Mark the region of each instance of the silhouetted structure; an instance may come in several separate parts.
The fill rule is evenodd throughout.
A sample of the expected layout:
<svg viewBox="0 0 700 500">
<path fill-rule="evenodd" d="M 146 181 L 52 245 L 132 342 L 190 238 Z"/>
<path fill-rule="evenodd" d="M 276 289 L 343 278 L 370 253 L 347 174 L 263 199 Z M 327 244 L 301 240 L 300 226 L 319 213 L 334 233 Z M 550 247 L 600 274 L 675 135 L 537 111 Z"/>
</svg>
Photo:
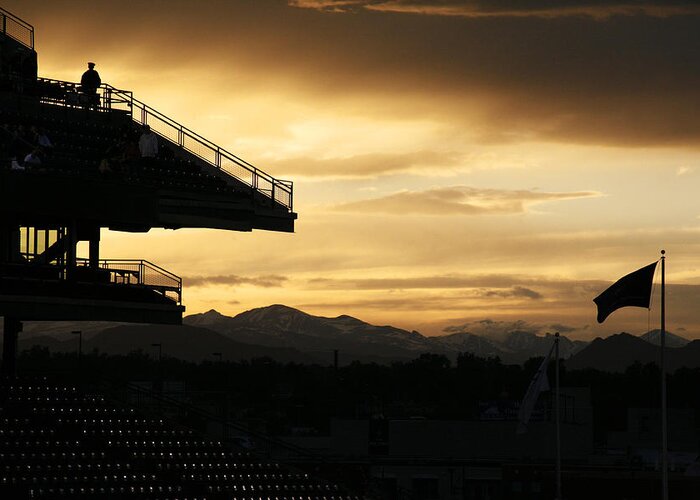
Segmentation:
<svg viewBox="0 0 700 500">
<path fill-rule="evenodd" d="M 1 8 L 2 28 L 0 35 L 0 144 L 0 316 L 5 316 L 3 374 L 14 375 L 17 338 L 24 320 L 103 320 L 179 324 L 182 320 L 182 281 L 178 276 L 146 260 L 105 260 L 100 253 L 101 229 L 131 232 L 147 232 L 152 228 L 210 228 L 243 231 L 257 229 L 292 232 L 294 228 L 293 183 L 275 179 L 134 98 L 132 93 L 102 83 L 88 70 L 80 84 L 37 77 L 33 26 Z M 143 165 L 134 160 L 134 143 L 138 141 L 138 129 L 149 127 L 170 153 Z M 48 157 L 37 150 L 38 164 L 30 153 L 38 148 L 38 134 L 28 134 L 30 127 L 40 127 L 52 140 L 53 150 Z M 80 90 L 94 94 L 95 106 L 88 110 L 81 108 Z M 78 243 L 88 242 L 88 258 L 78 258 Z"/>
<path fill-rule="evenodd" d="M 275 179 L 134 98 L 131 93 L 101 83 L 98 76 L 88 71 L 80 84 L 37 77 L 33 26 L 0 8 L 0 312 L 4 319 L 3 376 L 0 380 L 0 499 L 112 498 L 193 500 L 243 498 L 352 499 L 334 484 L 250 455 L 229 442 L 211 441 L 159 418 L 143 417 L 118 398 L 107 399 L 93 387 L 86 393 L 85 371 L 78 370 L 79 383 L 61 383 L 55 378 L 15 376 L 18 335 L 25 320 L 108 320 L 172 324 L 182 323 L 182 280 L 174 274 L 145 260 L 104 260 L 100 254 L 101 229 L 146 233 L 152 228 L 211 228 L 239 231 L 266 230 L 290 232 L 294 231 L 293 183 Z M 138 129 L 149 126 L 158 136 L 149 139 L 151 153 L 161 143 L 169 154 L 150 156 L 148 165 L 139 163 Z M 88 242 L 88 258 L 78 258 L 78 243 Z M 54 150 L 47 156 L 39 148 L 39 139 Z M 82 362 L 82 332 L 79 337 L 78 360 Z M 95 99 L 85 103 L 83 93 Z"/>
</svg>

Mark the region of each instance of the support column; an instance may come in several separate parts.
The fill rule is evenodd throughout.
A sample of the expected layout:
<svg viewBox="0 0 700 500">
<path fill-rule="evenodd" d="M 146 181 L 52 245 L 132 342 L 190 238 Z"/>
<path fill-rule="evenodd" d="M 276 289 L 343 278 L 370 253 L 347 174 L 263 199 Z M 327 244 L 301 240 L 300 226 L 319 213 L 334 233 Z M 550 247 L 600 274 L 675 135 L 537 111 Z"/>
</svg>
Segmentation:
<svg viewBox="0 0 700 500">
<path fill-rule="evenodd" d="M 66 261 L 65 266 L 67 274 L 67 278 L 70 282 L 75 280 L 75 274 L 77 254 L 77 242 L 78 244 L 77 226 L 74 221 L 71 225 L 66 228 L 66 233 L 65 237 L 67 242 L 66 253 Z"/>
<path fill-rule="evenodd" d="M 0 263 L 5 263 L 9 261 L 9 255 L 11 227 L 7 225 L 0 225 Z"/>
<path fill-rule="evenodd" d="M 0 263 L 21 262 L 20 243 L 20 230 L 18 226 L 10 225 L 2 225 L 0 228 Z"/>
<path fill-rule="evenodd" d="M 5 317 L 4 320 L 3 351 L 2 374 L 3 377 L 14 377 L 16 374 L 16 362 L 18 342 L 18 335 L 22 330 L 22 322 L 15 318 Z"/>
<path fill-rule="evenodd" d="M 92 236 L 89 240 L 89 263 L 91 268 L 95 269 L 99 268 L 100 252 L 100 229 L 99 227 L 94 230 L 94 234 Z"/>
</svg>

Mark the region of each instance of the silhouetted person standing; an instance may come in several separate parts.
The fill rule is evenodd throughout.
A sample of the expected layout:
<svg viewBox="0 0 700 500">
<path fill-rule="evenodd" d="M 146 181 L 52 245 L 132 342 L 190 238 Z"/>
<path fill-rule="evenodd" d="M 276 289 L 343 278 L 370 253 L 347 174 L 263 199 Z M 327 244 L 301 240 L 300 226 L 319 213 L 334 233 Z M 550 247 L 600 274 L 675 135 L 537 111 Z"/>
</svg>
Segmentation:
<svg viewBox="0 0 700 500">
<path fill-rule="evenodd" d="M 97 93 L 97 88 L 99 88 L 101 84 L 101 79 L 98 72 L 94 70 L 95 64 L 94 62 L 88 62 L 88 70 L 83 73 L 81 80 L 81 90 L 87 97 L 89 106 L 95 105 L 95 106 L 99 104 Z"/>
<path fill-rule="evenodd" d="M 139 148 L 143 163 L 148 164 L 152 164 L 155 159 L 158 155 L 158 140 L 156 135 L 150 129 L 149 125 L 144 125 L 142 131 L 139 141 Z"/>
</svg>

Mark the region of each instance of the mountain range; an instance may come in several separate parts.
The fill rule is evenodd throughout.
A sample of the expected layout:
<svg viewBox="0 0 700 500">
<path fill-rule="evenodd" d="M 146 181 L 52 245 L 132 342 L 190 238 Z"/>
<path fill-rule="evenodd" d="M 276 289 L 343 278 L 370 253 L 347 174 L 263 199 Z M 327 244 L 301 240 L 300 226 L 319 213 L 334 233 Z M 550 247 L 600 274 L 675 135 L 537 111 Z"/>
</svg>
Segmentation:
<svg viewBox="0 0 700 500">
<path fill-rule="evenodd" d="M 284 305 L 274 305 L 246 311 L 231 318 L 214 310 L 185 317 L 182 326 L 138 325 L 111 323 L 29 323 L 20 337 L 20 349 L 39 344 L 56 351 L 75 351 L 78 341 L 70 332 L 77 329 L 83 331 L 83 348 L 86 353 L 94 348 L 110 354 L 124 354 L 139 348 L 147 352 L 153 352 L 152 343 L 162 343 L 164 355 L 195 361 L 213 358 L 213 353 L 221 353 L 224 359 L 236 360 L 267 356 L 283 362 L 317 363 L 328 364 L 333 361 L 334 350 L 338 350 L 341 365 L 354 361 L 385 363 L 411 360 L 426 352 L 445 355 L 454 361 L 459 353 L 468 352 L 480 357 L 498 357 L 506 364 L 520 364 L 532 357 L 547 355 L 552 345 L 552 335 L 540 336 L 531 331 L 516 330 L 497 337 L 470 333 L 465 331 L 432 337 L 390 326 L 376 326 L 346 315 L 331 318 L 315 316 Z M 623 333 L 589 343 L 560 336 L 560 354 L 570 368 L 596 367 L 613 371 L 622 370 L 634 361 L 653 362 L 658 358 L 658 331 L 651 331 L 639 337 Z M 700 349 L 700 341 L 691 342 L 679 336 L 667 333 L 666 344 L 673 353 L 673 365 L 700 366 L 700 358 L 689 354 Z"/>
<path fill-rule="evenodd" d="M 644 364 L 651 363 L 660 363 L 660 349 L 652 343 L 641 337 L 637 337 L 624 332 L 603 339 L 599 337 L 593 341 L 584 349 L 567 361 L 565 366 L 569 369 L 581 369 L 592 368 L 610 372 L 622 372 L 629 366 L 637 362 Z M 700 340 L 687 341 L 682 347 L 671 347 L 666 350 L 666 365 L 669 371 L 673 371 L 681 367 L 694 368 L 700 367 Z"/>
</svg>

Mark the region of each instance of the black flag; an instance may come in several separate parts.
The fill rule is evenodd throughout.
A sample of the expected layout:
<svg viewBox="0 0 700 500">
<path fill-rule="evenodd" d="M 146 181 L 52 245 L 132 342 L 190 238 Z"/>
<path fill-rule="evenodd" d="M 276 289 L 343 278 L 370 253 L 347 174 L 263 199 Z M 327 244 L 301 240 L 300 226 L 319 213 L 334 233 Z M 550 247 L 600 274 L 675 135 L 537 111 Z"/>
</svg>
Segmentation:
<svg viewBox="0 0 700 500">
<path fill-rule="evenodd" d="M 630 306 L 649 308 L 653 279 L 657 262 L 655 262 L 621 278 L 593 300 L 596 304 L 598 308 L 597 322 L 602 323 L 613 312 L 620 308 Z"/>
</svg>

